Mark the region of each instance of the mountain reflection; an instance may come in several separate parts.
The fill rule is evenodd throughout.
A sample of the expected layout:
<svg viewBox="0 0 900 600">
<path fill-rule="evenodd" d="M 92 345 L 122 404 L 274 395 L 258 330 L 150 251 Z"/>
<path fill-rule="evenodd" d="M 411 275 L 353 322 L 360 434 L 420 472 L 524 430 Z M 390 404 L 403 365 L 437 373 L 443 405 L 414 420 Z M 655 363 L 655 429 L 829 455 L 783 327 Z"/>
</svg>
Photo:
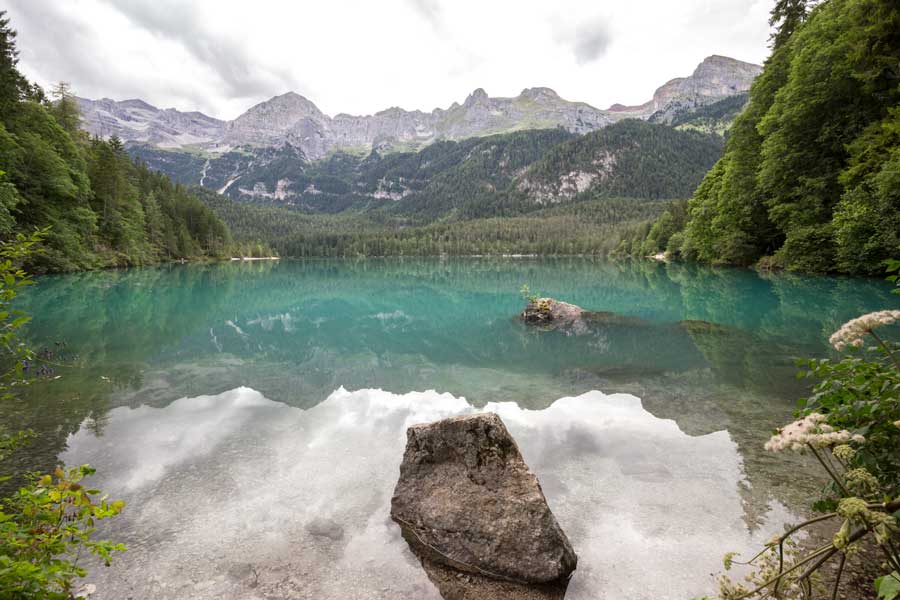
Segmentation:
<svg viewBox="0 0 900 600">
<path fill-rule="evenodd" d="M 794 358 L 826 354 L 825 337 L 847 319 L 865 311 L 898 304 L 884 282 L 778 274 L 761 276 L 752 271 L 642 262 L 609 263 L 587 259 L 386 259 L 298 261 L 178 266 L 43 277 L 24 299 L 21 307 L 35 315 L 28 334 L 37 348 L 65 342 L 68 354 L 56 370 L 61 379 L 31 386 L 20 401 L 0 406 L 4 423 L 11 429 L 29 427 L 41 434 L 41 446 L 18 453 L 13 459 L 26 468 L 48 468 L 82 424 L 101 435 L 107 426 L 107 412 L 118 406 L 166 406 L 180 398 L 221 393 L 244 385 L 262 392 L 266 398 L 295 407 L 314 407 L 336 389 L 382 388 L 396 393 L 433 389 L 464 397 L 477 406 L 490 402 L 514 402 L 524 408 L 545 408 L 558 398 L 594 390 L 634 393 L 654 415 L 674 419 L 691 435 L 728 429 L 748 462 L 754 489 L 768 490 L 782 481 L 761 455 L 760 445 L 772 428 L 788 418 L 804 388 L 794 379 Z M 517 291 L 526 282 L 536 291 L 612 315 L 578 336 L 532 330 L 514 319 L 524 304 Z"/>
<path fill-rule="evenodd" d="M 218 395 L 180 399 L 163 408 L 114 408 L 102 438 L 84 430 L 71 438 L 64 460 L 98 466 L 101 486 L 123 496 L 129 508 L 104 531 L 130 547 L 109 569 L 94 569 L 99 600 L 138 597 L 242 598 L 271 596 L 337 599 L 378 597 L 417 600 L 439 597 L 387 515 L 409 425 L 476 410 L 460 398 L 433 392 L 397 395 L 377 390 L 337 391 L 312 408 L 301 410 L 268 400 L 253 390 L 241 388 Z M 748 551 L 792 516 L 776 503 L 766 510 L 765 525 L 751 533 L 743 523 L 741 456 L 726 431 L 695 437 L 684 434 L 673 421 L 655 418 L 633 396 L 593 393 L 562 399 L 539 411 L 525 410 L 511 403 L 489 403 L 484 409 L 500 413 L 543 487 L 549 503 L 580 557 L 567 599 L 694 597 L 708 589 L 725 551 Z M 650 560 L 661 577 L 641 578 Z"/>
</svg>

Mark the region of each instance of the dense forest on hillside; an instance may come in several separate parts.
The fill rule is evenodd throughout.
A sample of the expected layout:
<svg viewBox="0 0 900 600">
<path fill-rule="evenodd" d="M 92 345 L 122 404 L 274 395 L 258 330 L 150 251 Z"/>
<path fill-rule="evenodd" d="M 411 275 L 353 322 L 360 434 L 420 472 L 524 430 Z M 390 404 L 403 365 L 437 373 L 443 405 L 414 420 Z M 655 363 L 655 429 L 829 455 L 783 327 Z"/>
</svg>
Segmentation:
<svg viewBox="0 0 900 600">
<path fill-rule="evenodd" d="M 583 192 L 580 188 L 573 197 L 583 195 L 597 197 L 628 197 L 650 199 L 667 199 L 688 197 L 693 191 L 698 182 L 721 155 L 722 143 L 720 137 L 692 131 L 678 131 L 668 126 L 651 124 L 639 120 L 629 119 L 573 139 L 555 147 L 527 170 L 517 185 L 518 191 L 524 191 L 524 201 L 557 201 L 567 199 L 566 188 L 570 174 L 574 172 L 594 179 Z"/>
<path fill-rule="evenodd" d="M 241 201 L 263 204 L 279 204 L 308 213 L 335 213 L 345 210 L 392 209 L 396 212 L 430 218 L 465 205 L 474 213 L 495 203 L 495 196 L 506 188 L 516 173 L 539 158 L 546 150 L 574 136 L 562 129 L 526 131 L 458 141 L 439 141 L 418 151 L 381 154 L 376 148 L 366 157 L 339 151 L 320 161 L 309 161 L 300 149 L 288 143 L 272 148 L 237 148 L 205 161 L 196 154 L 160 149 L 144 145 L 129 145 L 130 153 L 185 184 L 199 184 Z M 284 195 L 278 198 L 279 182 Z"/>
<path fill-rule="evenodd" d="M 365 213 L 350 211 L 338 214 L 307 214 L 278 207 L 239 203 L 207 190 L 197 189 L 196 193 L 229 225 L 237 244 L 246 249 L 244 254 L 266 255 L 269 246 L 277 255 L 293 257 L 419 256 L 491 254 L 607 255 L 619 245 L 621 230 L 629 224 L 644 222 L 657 216 L 665 207 L 665 203 L 649 200 L 610 198 L 558 205 L 515 217 L 490 217 L 462 220 L 446 220 L 420 226 L 408 226 L 405 221 L 382 213 Z"/>
<path fill-rule="evenodd" d="M 519 215 L 540 209 L 545 203 L 606 197 L 632 197 L 646 199 L 681 198 L 689 196 L 722 152 L 721 136 L 677 131 L 668 126 L 628 120 L 580 137 L 561 129 L 530 130 L 457 141 L 438 141 L 416 152 L 379 153 L 376 148 L 367 157 L 338 152 L 323 160 L 310 163 L 300 150 L 288 143 L 276 148 L 237 148 L 205 161 L 196 154 L 132 145 L 128 150 L 152 166 L 187 184 L 199 184 L 240 201 L 285 206 L 308 213 L 338 213 L 344 211 L 384 212 L 423 226 L 439 219 L 465 219 Z M 583 178 L 583 183 L 571 183 L 573 173 Z"/>
<path fill-rule="evenodd" d="M 677 129 L 698 131 L 726 136 L 734 121 L 744 109 L 749 100 L 749 93 L 741 93 L 704 106 L 693 107 L 689 110 L 676 111 L 668 123 Z M 649 122 L 656 122 L 652 115 Z"/>
<path fill-rule="evenodd" d="M 381 155 L 376 150 L 364 157 L 339 152 L 311 164 L 291 145 L 259 151 L 253 156 L 265 163 L 253 172 L 268 190 L 291 173 L 306 192 L 296 199 L 259 198 L 254 202 L 239 202 L 200 186 L 192 190 L 227 223 L 244 254 L 264 255 L 270 250 L 284 257 L 335 256 L 517 254 L 608 254 L 619 245 L 622 230 L 657 216 L 668 204 L 659 200 L 688 196 L 721 153 L 721 138 L 637 121 L 625 121 L 598 132 L 579 137 L 560 129 L 535 130 L 456 141 L 439 141 L 417 152 L 403 152 Z M 572 193 L 565 178 L 580 169 L 595 173 L 596 185 Z"/>
<path fill-rule="evenodd" d="M 30 266 L 34 271 L 65 271 L 116 266 L 142 265 L 178 259 L 222 256 L 231 240 L 226 226 L 202 202 L 161 174 L 135 162 L 116 138 L 106 141 L 91 139 L 80 130 L 77 106 L 67 86 L 61 83 L 48 98 L 38 86 L 31 84 L 18 72 L 15 33 L 0 12 L 0 236 L 6 240 L 15 233 L 46 229 L 44 246 Z"/>
<path fill-rule="evenodd" d="M 894 0 L 828 0 L 813 7 L 809 0 L 779 0 L 771 16 L 777 32 L 772 36 L 772 52 L 751 90 L 748 108 L 737 118 L 727 141 L 725 153 L 696 190 L 678 230 L 678 215 L 664 212 L 652 238 L 640 236 L 651 229 L 635 230 L 621 248 L 625 252 L 644 253 L 668 250 L 671 254 L 715 264 L 749 265 L 761 260 L 767 266 L 814 272 L 883 273 L 885 259 L 898 256 L 900 236 L 900 5 Z"/>
</svg>

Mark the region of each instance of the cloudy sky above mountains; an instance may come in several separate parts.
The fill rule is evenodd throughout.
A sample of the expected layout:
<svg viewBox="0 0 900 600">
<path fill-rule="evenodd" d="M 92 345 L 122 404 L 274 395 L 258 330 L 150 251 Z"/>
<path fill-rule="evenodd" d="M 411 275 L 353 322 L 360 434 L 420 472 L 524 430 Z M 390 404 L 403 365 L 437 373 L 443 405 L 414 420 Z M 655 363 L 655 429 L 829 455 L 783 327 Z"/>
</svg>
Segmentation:
<svg viewBox="0 0 900 600">
<path fill-rule="evenodd" d="M 760 64 L 767 54 L 769 0 L 378 0 L 344 0 L 288 2 L 269 0 L 7 0 L 9 16 L 19 33 L 20 68 L 30 79 L 46 86 L 60 80 L 69 81 L 79 95 L 92 98 L 141 98 L 157 106 L 200 111 L 219 118 L 232 119 L 257 102 L 292 89 L 310 99 L 326 113 L 368 114 L 392 106 L 429 111 L 464 99 L 474 88 L 483 87 L 492 96 L 515 96 L 525 87 L 548 86 L 565 98 L 604 108 L 615 102 L 638 104 L 650 98 L 654 89 L 672 77 L 688 75 L 703 58 L 714 53 Z"/>
</svg>

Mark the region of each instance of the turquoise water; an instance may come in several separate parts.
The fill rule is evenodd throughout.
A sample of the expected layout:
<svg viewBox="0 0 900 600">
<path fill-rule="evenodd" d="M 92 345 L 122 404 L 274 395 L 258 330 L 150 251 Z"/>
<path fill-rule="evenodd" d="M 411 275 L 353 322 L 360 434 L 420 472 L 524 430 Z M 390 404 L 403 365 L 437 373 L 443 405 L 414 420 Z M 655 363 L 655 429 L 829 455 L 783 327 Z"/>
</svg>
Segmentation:
<svg viewBox="0 0 900 600">
<path fill-rule="evenodd" d="M 610 505 L 635 505 L 634 495 L 671 493 L 682 504 L 694 498 L 723 499 L 722 513 L 698 504 L 686 523 L 715 514 L 721 530 L 738 525 L 733 544 L 746 546 L 763 526 L 778 527 L 819 480 L 797 474 L 800 463 L 765 455 L 760 449 L 772 428 L 788 420 L 805 384 L 795 378 L 795 358 L 828 354 L 827 337 L 850 317 L 900 304 L 881 281 L 801 276 L 642 262 L 612 263 L 580 259 L 359 260 L 355 261 L 290 261 L 169 267 L 46 277 L 26 296 L 23 307 L 36 316 L 28 331 L 35 345 L 55 353 L 48 363 L 59 378 L 31 386 L 21 401 L 4 407 L 3 421 L 11 427 L 30 427 L 42 434 L 42 443 L 15 458 L 23 465 L 43 469 L 59 461 L 95 463 L 105 489 L 129 501 L 129 510 L 112 529 L 133 548 L 125 559 L 97 581 L 102 598 L 131 591 L 137 597 L 256 597 L 346 597 L 427 597 L 434 592 L 381 514 L 394 481 L 406 422 L 486 407 L 508 417 L 527 457 L 582 557 L 571 598 L 628 593 L 626 565 L 619 578 L 601 574 L 610 547 L 622 552 L 666 541 L 677 523 L 658 497 L 633 522 L 643 529 L 641 544 L 617 546 L 615 531 L 588 532 L 584 506 L 575 511 L 576 497 Z M 260 515 L 248 529 L 232 523 L 247 563 L 230 554 L 206 557 L 215 566 L 203 581 L 176 568 L 187 556 L 170 545 L 173 536 L 186 536 L 179 547 L 193 548 L 206 512 L 179 516 L 174 530 L 146 491 L 174 502 L 198 502 L 223 519 L 215 499 L 247 487 L 297 494 L 302 506 L 271 521 Z M 535 291 L 611 315 L 580 336 L 532 330 L 514 319 L 524 304 L 517 290 L 526 283 Z M 356 498 L 333 525 L 346 532 L 339 540 L 308 533 L 309 509 L 324 498 Z M 702 591 L 722 552 L 712 546 L 677 590 L 649 590 L 659 598 Z M 598 454 L 596 438 L 608 436 L 631 448 L 615 468 L 620 494 L 596 490 L 612 448 Z M 255 475 L 267 461 L 275 465 L 288 449 L 310 470 L 266 483 Z M 333 587 L 334 547 L 354 548 L 355 587 Z M 392 547 L 391 579 L 408 587 L 386 592 L 375 580 L 386 566 L 360 567 Z M 287 567 L 277 536 L 296 529 L 291 543 L 305 545 L 308 562 Z M 350 478 L 338 479 L 316 455 L 315 437 Z M 711 450 L 721 452 L 720 461 L 689 476 Z M 359 497 L 359 482 L 368 481 L 378 499 Z M 287 581 L 297 568 L 306 572 L 307 587 Z M 551 432 L 579 427 L 585 430 L 570 439 Z M 228 471 L 226 483 L 204 467 Z M 232 531 L 213 519 L 206 526 Z M 382 457 L 367 471 L 358 466 Z"/>
</svg>

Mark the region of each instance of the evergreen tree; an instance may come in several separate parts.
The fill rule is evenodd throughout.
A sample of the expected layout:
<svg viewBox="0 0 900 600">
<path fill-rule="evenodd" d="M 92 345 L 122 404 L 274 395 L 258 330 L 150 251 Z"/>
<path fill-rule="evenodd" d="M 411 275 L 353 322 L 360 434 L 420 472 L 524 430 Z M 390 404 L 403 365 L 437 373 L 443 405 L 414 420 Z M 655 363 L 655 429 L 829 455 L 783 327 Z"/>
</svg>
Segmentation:
<svg viewBox="0 0 900 600">
<path fill-rule="evenodd" d="M 77 136 L 81 134 L 80 125 L 80 117 L 77 102 L 72 92 L 69 84 L 65 82 L 60 82 L 55 85 L 51 91 L 51 96 L 53 100 L 51 104 L 51 112 L 57 121 L 70 135 Z"/>
<path fill-rule="evenodd" d="M 689 203 L 690 217 L 679 243 L 683 255 L 706 262 L 748 265 L 768 255 L 767 263 L 798 270 L 875 274 L 883 271 L 883 260 L 896 256 L 900 233 L 900 199 L 896 193 L 900 120 L 900 7 L 895 0 L 827 0 L 808 11 L 809 2 L 778 0 L 770 22 L 779 27 L 773 37 L 773 51 L 751 89 L 749 105 L 733 126 L 723 157 L 707 175 Z"/>
<path fill-rule="evenodd" d="M 0 118 L 4 118 L 18 103 L 27 87 L 27 83 L 17 69 L 18 53 L 15 43 L 16 33 L 10 26 L 10 22 L 5 11 L 0 11 Z"/>
<path fill-rule="evenodd" d="M 159 174 L 153 174 L 129 157 L 120 139 L 89 140 L 79 128 L 78 104 L 68 84 L 61 83 L 53 89 L 53 101 L 47 104 L 40 88 L 30 85 L 16 70 L 15 32 L 10 29 L 8 20 L 0 13 L 0 186 L 0 241 L 18 232 L 48 229 L 43 252 L 32 258 L 31 271 L 59 271 L 145 264 L 176 258 L 223 255 L 231 242 L 227 228 L 197 199 Z"/>
<path fill-rule="evenodd" d="M 776 0 L 776 4 L 770 14 L 769 25 L 775 29 L 770 38 L 774 50 L 781 48 L 805 20 L 809 10 L 810 0 Z"/>
</svg>

